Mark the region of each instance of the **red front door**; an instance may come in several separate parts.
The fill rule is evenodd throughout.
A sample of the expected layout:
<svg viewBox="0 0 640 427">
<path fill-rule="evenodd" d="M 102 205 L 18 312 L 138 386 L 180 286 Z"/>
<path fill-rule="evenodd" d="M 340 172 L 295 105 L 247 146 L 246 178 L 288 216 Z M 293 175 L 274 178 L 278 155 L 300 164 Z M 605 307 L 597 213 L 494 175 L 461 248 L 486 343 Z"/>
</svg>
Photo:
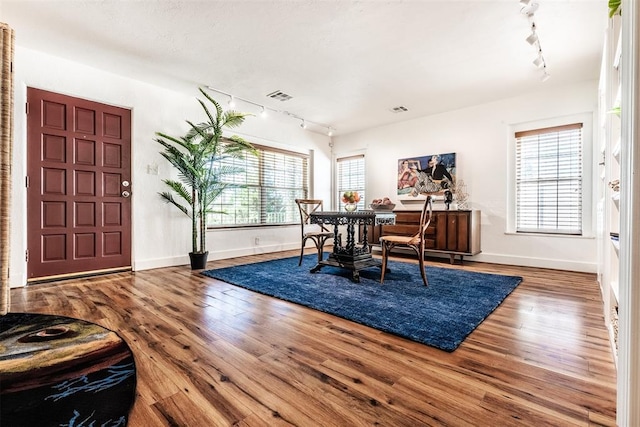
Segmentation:
<svg viewBox="0 0 640 427">
<path fill-rule="evenodd" d="M 36 89 L 28 88 L 27 97 L 27 143 L 28 147 L 27 208 L 28 244 L 27 259 L 28 281 L 62 276 L 69 276 L 114 270 L 131 269 L 131 167 L 130 162 L 131 140 L 131 114 L 130 110 Z"/>
</svg>

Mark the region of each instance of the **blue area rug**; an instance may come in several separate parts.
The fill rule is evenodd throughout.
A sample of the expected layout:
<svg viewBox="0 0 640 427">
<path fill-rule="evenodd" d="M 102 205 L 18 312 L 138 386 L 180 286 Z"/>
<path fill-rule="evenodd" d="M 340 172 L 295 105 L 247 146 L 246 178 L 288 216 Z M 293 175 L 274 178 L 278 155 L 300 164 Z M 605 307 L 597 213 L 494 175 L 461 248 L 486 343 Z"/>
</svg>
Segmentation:
<svg viewBox="0 0 640 427">
<path fill-rule="evenodd" d="M 384 331 L 447 351 L 454 351 L 462 342 L 515 288 L 522 281 L 521 277 L 471 272 L 455 269 L 427 267 L 428 287 L 423 286 L 418 264 L 390 261 L 384 284 L 379 284 L 380 268 L 373 267 L 360 271 L 360 284 L 350 281 L 351 274 L 348 270 L 326 266 L 313 275 L 309 271 L 316 263 L 317 255 L 304 256 L 302 267 L 297 267 L 298 257 L 205 271 L 202 274 L 254 291 L 309 307 Z"/>
</svg>

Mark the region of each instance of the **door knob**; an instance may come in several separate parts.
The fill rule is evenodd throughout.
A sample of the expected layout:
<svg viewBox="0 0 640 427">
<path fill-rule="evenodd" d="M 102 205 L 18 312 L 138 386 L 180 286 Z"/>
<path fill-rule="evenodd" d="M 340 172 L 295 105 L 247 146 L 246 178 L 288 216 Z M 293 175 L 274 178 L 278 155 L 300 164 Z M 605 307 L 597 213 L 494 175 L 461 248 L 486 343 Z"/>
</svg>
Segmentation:
<svg viewBox="0 0 640 427">
<path fill-rule="evenodd" d="M 126 191 L 124 191 L 120 194 L 122 194 L 122 197 L 127 198 L 132 194 L 130 192 L 125 190 Z"/>
</svg>

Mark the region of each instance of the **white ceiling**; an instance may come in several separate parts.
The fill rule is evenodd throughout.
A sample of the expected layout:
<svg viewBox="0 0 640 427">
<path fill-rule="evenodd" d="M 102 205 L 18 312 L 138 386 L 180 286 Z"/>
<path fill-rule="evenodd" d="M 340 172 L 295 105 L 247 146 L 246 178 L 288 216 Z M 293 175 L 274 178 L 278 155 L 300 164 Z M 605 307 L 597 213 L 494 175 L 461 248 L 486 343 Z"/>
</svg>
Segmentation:
<svg viewBox="0 0 640 427">
<path fill-rule="evenodd" d="M 518 0 L 470 0 L 466 1 L 400 0 L 224 0 L 220 1 L 164 0 L 0 0 L 0 21 L 8 23 L 16 31 L 16 44 L 177 90 L 207 85 L 277 110 L 289 112 L 313 122 L 331 125 L 337 135 L 577 82 L 598 79 L 607 13 L 607 0 L 537 0 L 540 6 L 534 17 L 551 78 L 543 83 L 540 79 L 542 72 L 532 64 L 538 50 L 524 42 L 531 30 Z M 277 89 L 294 97 L 285 103 L 265 97 Z M 256 110 L 252 105 L 239 103 L 236 109 L 246 111 Z M 402 105 L 410 111 L 396 114 L 389 109 Z"/>
</svg>

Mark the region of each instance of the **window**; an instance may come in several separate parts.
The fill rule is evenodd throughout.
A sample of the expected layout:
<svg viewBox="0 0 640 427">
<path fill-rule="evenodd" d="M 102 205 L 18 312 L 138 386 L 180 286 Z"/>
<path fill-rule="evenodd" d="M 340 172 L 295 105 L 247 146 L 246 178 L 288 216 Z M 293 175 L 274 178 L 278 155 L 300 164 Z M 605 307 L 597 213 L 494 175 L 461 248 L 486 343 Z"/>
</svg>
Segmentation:
<svg viewBox="0 0 640 427">
<path fill-rule="evenodd" d="M 516 179 L 516 232 L 582 235 L 583 140 L 582 123 L 568 125 L 525 131 L 515 133 Z"/>
<path fill-rule="evenodd" d="M 340 158 L 337 159 L 337 205 L 341 211 L 344 210 L 344 203 L 341 201 L 342 195 L 345 191 L 357 191 L 360 196 L 360 201 L 357 205 L 357 209 L 365 209 L 365 172 L 364 155 L 348 157 Z"/>
<path fill-rule="evenodd" d="M 225 188 L 214 204 L 208 218 L 208 224 L 213 227 L 256 225 L 270 225 L 299 223 L 299 214 L 294 201 L 297 198 L 306 198 L 308 193 L 308 155 L 265 147 L 253 144 L 258 151 L 258 156 L 248 155 L 244 158 L 230 158 L 222 160 L 212 167 L 236 167 L 240 172 L 225 177 L 226 183 L 240 186 Z"/>
</svg>

